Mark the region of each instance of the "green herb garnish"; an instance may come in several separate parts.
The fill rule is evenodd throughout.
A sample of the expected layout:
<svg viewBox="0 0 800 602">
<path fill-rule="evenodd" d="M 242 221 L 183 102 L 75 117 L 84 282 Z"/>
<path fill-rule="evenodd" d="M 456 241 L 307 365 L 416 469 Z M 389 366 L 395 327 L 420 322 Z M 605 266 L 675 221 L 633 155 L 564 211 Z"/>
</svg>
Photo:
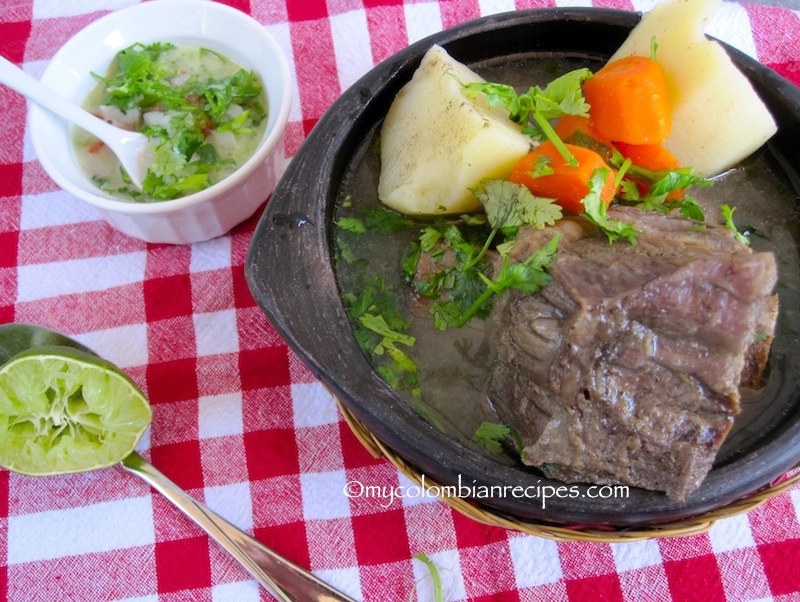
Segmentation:
<svg viewBox="0 0 800 602">
<path fill-rule="evenodd" d="M 608 175 L 608 168 L 601 168 L 594 171 L 589 183 L 590 193 L 582 200 L 585 210 L 583 216 L 602 230 L 606 235 L 609 241 L 613 242 L 619 238 L 625 238 L 632 244 L 636 244 L 636 237 L 638 233 L 631 224 L 611 219 L 607 217 L 605 202 L 601 199 L 601 193 Z"/>
<path fill-rule="evenodd" d="M 477 428 L 473 434 L 471 440 L 480 445 L 485 451 L 495 454 L 503 453 L 503 443 L 511 436 L 521 456 L 523 452 L 523 442 L 518 432 L 505 424 L 488 421 L 483 421 Z"/>
<path fill-rule="evenodd" d="M 496 278 L 491 280 L 479 272 L 479 276 L 486 285 L 486 289 L 460 317 L 456 325 L 460 327 L 466 324 L 493 295 L 499 296 L 511 289 L 516 289 L 526 293 L 534 293 L 548 285 L 551 278 L 544 270 L 551 263 L 555 256 L 559 239 L 557 235 L 544 247 L 538 250 L 523 262 L 511 264 L 507 255 L 504 259 L 502 267 Z"/>
<path fill-rule="evenodd" d="M 514 228 L 524 225 L 530 225 L 537 229 L 554 225 L 562 216 L 562 211 L 560 206 L 554 203 L 552 199 L 534 196 L 527 187 L 504 180 L 483 180 L 480 187 L 473 190 L 473 194 L 480 200 L 485 209 L 488 222 L 494 230 Z"/>
<path fill-rule="evenodd" d="M 402 317 L 385 291 L 385 284 L 380 277 L 374 275 L 359 294 L 347 293 L 343 295 L 347 313 L 354 325 L 354 335 L 359 346 L 373 361 L 382 377 L 394 388 L 409 388 L 415 393 L 418 387 L 417 368 L 415 362 L 401 346 L 412 348 L 416 340 L 405 332 L 410 328 L 410 323 Z"/>
<path fill-rule="evenodd" d="M 239 69 L 231 76 L 217 79 L 206 75 L 193 75 L 178 77 L 177 68 L 163 56 L 176 47 L 172 43 L 141 44 L 137 43 L 118 52 L 116 73 L 108 77 L 94 76 L 104 83 L 105 95 L 100 105 L 115 107 L 126 113 L 133 110 L 158 111 L 167 121 L 143 126 L 141 130 L 155 146 L 153 165 L 144 180 L 141 193 L 134 193 L 131 186 L 120 187 L 115 190 L 106 185 L 104 191 L 130 196 L 137 200 L 168 200 L 200 191 L 217 181 L 219 173 L 235 165 L 231 159 L 220 160 L 217 150 L 207 141 L 210 131 L 227 132 L 237 137 L 252 136 L 267 113 L 260 103 L 263 90 L 253 72 Z M 199 50 L 221 62 L 228 61 L 216 52 Z"/>
<path fill-rule="evenodd" d="M 549 121 L 566 115 L 587 116 L 589 107 L 584 98 L 581 88 L 582 83 L 593 75 L 588 68 L 581 68 L 567 73 L 553 80 L 543 89 L 538 86 L 530 87 L 527 93 L 518 94 L 513 87 L 503 84 L 476 82 L 463 85 L 464 90 L 473 97 L 480 93 L 485 93 L 487 103 L 490 107 L 501 106 L 508 111 L 510 120 L 524 127 L 523 132 L 540 141 L 544 137 L 552 142 L 567 162 L 573 167 L 577 166 L 577 161 L 555 132 Z"/>
<path fill-rule="evenodd" d="M 429 571 L 431 577 L 433 588 L 434 598 L 434 602 L 443 602 L 444 599 L 442 583 L 437 567 L 425 554 L 420 552 L 414 555 L 414 558 L 424 563 Z"/>
<path fill-rule="evenodd" d="M 629 175 L 631 179 L 621 180 L 621 199 L 645 210 L 667 213 L 677 208 L 685 218 L 701 221 L 705 219 L 702 209 L 693 197 L 685 194 L 680 198 L 669 198 L 672 194 L 680 191 L 684 192 L 693 187 L 704 187 L 713 185 L 713 181 L 706 179 L 695 173 L 694 168 L 688 167 L 666 170 L 652 171 L 633 164 L 616 150 L 612 153 L 611 162 L 618 170 L 618 179 Z M 637 181 L 643 185 L 644 191 L 640 190 Z"/>
<path fill-rule="evenodd" d="M 734 233 L 736 240 L 748 247 L 750 243 L 748 238 L 738 230 L 733 221 L 733 214 L 735 210 L 735 207 L 731 207 L 726 204 L 720 206 L 725 226 Z"/>
<path fill-rule="evenodd" d="M 407 333 L 411 325 L 399 311 L 382 278 L 374 274 L 354 288 L 358 293 L 344 293 L 342 297 L 346 311 L 354 327 L 354 335 L 359 346 L 370 359 L 383 379 L 391 386 L 398 389 L 409 389 L 414 396 L 419 394 L 416 364 L 408 352 L 415 344 L 415 338 Z M 399 228 L 402 223 L 393 212 L 369 210 L 356 217 L 341 217 L 335 222 L 339 230 L 336 239 L 339 259 L 348 263 L 368 265 L 367 261 L 358 259 L 351 250 L 348 240 L 363 236 L 368 229 L 380 224 L 386 227 L 391 223 L 391 229 Z"/>
<path fill-rule="evenodd" d="M 486 179 L 472 191 L 485 208 L 486 220 L 491 229 L 483 238 L 466 237 L 455 224 L 434 224 L 422 230 L 419 240 L 419 246 L 422 252 L 430 253 L 435 260 L 443 261 L 446 254 L 449 258 L 444 267 L 423 281 L 415 283 L 416 290 L 420 295 L 436 299 L 430 310 L 437 328 L 462 327 L 474 317 L 485 318 L 492 310 L 492 298 L 512 288 L 533 293 L 550 282 L 544 270 L 554 257 L 558 241 L 557 236 L 545 247 L 523 262 L 511 264 L 507 255 L 493 280 L 485 275 L 489 267 L 486 255 L 499 236 L 506 237 L 503 246 L 507 249 L 520 227 L 526 225 L 539 229 L 552 225 L 562 217 L 561 208 L 550 199 L 536 197 L 524 186 L 506 181 Z"/>
<path fill-rule="evenodd" d="M 392 233 L 413 228 L 414 224 L 411 220 L 399 213 L 379 206 L 369 206 L 361 209 L 359 214 L 366 228 L 370 230 L 385 234 Z"/>
<path fill-rule="evenodd" d="M 363 233 L 367 231 L 363 223 L 360 219 L 356 218 L 343 217 L 336 221 L 336 225 L 343 230 L 356 233 Z"/>
</svg>

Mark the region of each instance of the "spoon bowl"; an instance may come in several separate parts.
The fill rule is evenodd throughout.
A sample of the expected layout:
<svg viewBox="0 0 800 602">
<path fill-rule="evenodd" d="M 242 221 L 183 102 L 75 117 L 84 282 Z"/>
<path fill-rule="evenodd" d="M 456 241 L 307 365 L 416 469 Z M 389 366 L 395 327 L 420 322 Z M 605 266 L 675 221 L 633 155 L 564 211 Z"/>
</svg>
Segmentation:
<svg viewBox="0 0 800 602">
<path fill-rule="evenodd" d="M 140 189 L 149 168 L 152 164 L 154 155 L 152 146 L 143 134 L 121 129 L 110 124 L 63 98 L 55 91 L 46 86 L 0 55 L 0 82 L 15 90 L 48 110 L 85 130 L 99 139 L 112 150 L 136 187 Z"/>
</svg>

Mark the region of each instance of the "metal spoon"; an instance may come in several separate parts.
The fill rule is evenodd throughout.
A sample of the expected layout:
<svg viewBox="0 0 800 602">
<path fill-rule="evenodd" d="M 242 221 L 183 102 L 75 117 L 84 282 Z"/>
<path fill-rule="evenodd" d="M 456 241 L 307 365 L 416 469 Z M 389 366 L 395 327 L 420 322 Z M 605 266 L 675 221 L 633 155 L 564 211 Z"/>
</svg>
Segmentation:
<svg viewBox="0 0 800 602">
<path fill-rule="evenodd" d="M 141 478 L 175 505 L 236 559 L 274 598 L 282 602 L 355 602 L 352 598 L 334 589 L 304 569 L 284 558 L 224 519 L 190 496 L 134 451 L 120 462 L 123 469 Z M 49 329 L 29 324 L 7 324 L 0 327 L 0 365 L 4 364 L 17 354 L 30 348 L 46 346 L 67 346 L 89 353 L 95 353 L 77 341 Z"/>
<path fill-rule="evenodd" d="M 153 149 L 145 135 L 140 133 L 127 131 L 113 126 L 69 101 L 0 55 L 0 82 L 19 92 L 46 109 L 80 127 L 98 138 L 112 150 L 135 185 L 140 189 L 147 172 L 153 161 Z"/>
<path fill-rule="evenodd" d="M 236 559 L 269 593 L 282 602 L 355 602 L 352 598 L 334 589 L 307 571 L 284 558 L 255 539 L 234 526 L 191 497 L 134 451 L 120 462 L 123 468 L 141 478 L 162 494 L 204 530 Z"/>
</svg>

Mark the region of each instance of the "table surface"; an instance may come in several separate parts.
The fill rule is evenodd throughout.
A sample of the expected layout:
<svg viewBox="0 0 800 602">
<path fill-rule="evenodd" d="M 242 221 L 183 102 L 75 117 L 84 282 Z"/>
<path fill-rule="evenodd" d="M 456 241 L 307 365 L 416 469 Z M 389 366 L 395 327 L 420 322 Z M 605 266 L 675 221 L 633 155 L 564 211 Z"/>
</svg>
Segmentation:
<svg viewBox="0 0 800 602">
<path fill-rule="evenodd" d="M 474 523 L 435 498 L 399 499 L 344 495 L 347 483 L 393 487 L 411 484 L 388 460 L 369 455 L 346 425 L 333 399 L 289 350 L 253 302 L 244 279 L 243 262 L 258 215 L 218 239 L 188 246 L 146 244 L 113 230 L 88 207 L 58 188 L 37 162 L 27 137 L 24 99 L 0 85 L 0 273 L 0 321 L 37 323 L 72 335 L 124 369 L 147 393 L 153 405 L 154 423 L 139 445 L 142 454 L 194 497 L 279 552 L 355 598 L 373 601 L 433 600 L 433 588 L 426 566 L 413 555 L 424 552 L 439 568 L 446 600 L 800 600 L 800 488 L 782 493 L 752 511 L 716 522 L 708 532 L 691 536 L 612 544 L 557 541 Z M 0 471 L 0 595 L 10 600 L 186 600 L 245 601 L 269 598 L 230 557 L 158 494 L 116 466 L 98 472 L 36 479 Z M 463 1 L 377 0 L 231 0 L 231 4 L 252 15 L 273 33 L 292 61 L 299 94 L 292 109 L 282 152 L 286 165 L 316 121 L 340 93 L 375 64 L 426 35 L 479 16 L 521 8 L 553 5 L 552 1 L 476 0 Z M 68 36 L 103 14 L 136 3 L 131 0 L 4 0 L 0 5 L 0 53 L 37 76 Z M 707 31 L 737 47 L 800 84 L 800 15 L 797 0 L 724 3 Z M 647 11 L 652 1 L 598 0 L 595 6 Z M 556 0 L 556 5 L 587 5 L 579 0 Z"/>
</svg>

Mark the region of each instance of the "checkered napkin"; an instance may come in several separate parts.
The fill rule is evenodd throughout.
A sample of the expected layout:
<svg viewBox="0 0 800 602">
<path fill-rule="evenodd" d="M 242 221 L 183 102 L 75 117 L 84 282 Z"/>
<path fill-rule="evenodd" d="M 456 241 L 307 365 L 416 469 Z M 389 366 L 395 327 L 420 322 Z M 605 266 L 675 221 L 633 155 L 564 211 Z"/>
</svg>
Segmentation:
<svg viewBox="0 0 800 602">
<path fill-rule="evenodd" d="M 113 231 L 90 208 L 57 188 L 34 158 L 25 130 L 25 101 L 0 86 L 0 320 L 37 323 L 71 334 L 127 371 L 153 403 L 154 422 L 139 447 L 144 456 L 197 499 L 281 553 L 357 599 L 376 601 L 434 600 L 427 567 L 413 556 L 421 551 L 437 565 L 447 600 L 537 601 L 800 600 L 800 489 L 779 495 L 748 514 L 722 520 L 704 535 L 621 544 L 562 543 L 473 523 L 435 499 L 344 495 L 349 483 L 392 487 L 412 485 L 388 462 L 368 454 L 342 420 L 334 400 L 292 354 L 256 307 L 243 278 L 243 263 L 257 216 L 220 238 L 191 246 L 150 245 Z M 0 472 L 0 596 L 15 601 L 199 600 L 247 602 L 267 598 L 242 569 L 163 498 L 117 467 L 93 473 L 37 479 Z M 294 65 L 298 94 L 291 114 L 283 153 L 288 162 L 316 121 L 344 89 L 374 65 L 419 38 L 476 17 L 546 3 L 508 0 L 232 0 L 227 2 L 251 14 L 274 34 Z M 57 48 L 79 29 L 106 12 L 132 4 L 135 0 L 4 0 L 0 5 L 0 53 L 38 76 Z M 724 3 L 709 31 L 800 84 L 800 12 L 754 4 Z M 651 1 L 599 0 L 594 5 L 632 10 L 649 10 Z M 556 0 L 559 5 L 586 4 L 578 0 Z"/>
</svg>

